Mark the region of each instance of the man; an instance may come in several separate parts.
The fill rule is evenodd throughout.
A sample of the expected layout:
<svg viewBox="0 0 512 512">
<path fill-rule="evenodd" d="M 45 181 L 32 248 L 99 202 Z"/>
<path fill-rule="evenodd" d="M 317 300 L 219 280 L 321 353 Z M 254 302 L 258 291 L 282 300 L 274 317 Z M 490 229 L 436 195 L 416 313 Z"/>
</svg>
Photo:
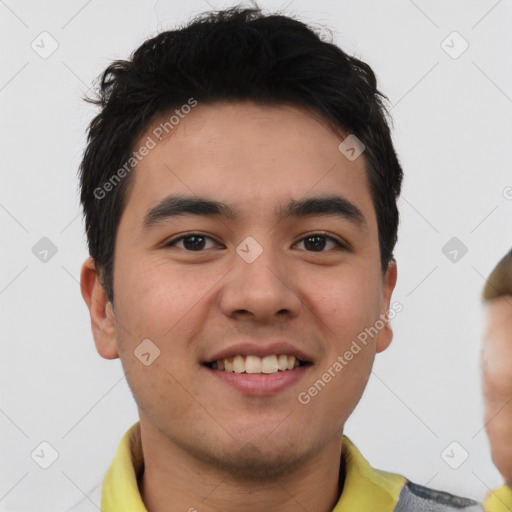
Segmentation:
<svg viewBox="0 0 512 512">
<path fill-rule="evenodd" d="M 181 30 L 165 32 L 144 43 L 128 61 L 117 61 L 107 68 L 101 82 L 99 115 L 92 121 L 81 169 L 81 196 L 91 257 L 82 266 L 81 283 L 97 350 L 104 359 L 120 358 L 141 419 L 124 436 L 101 488 L 101 508 L 103 512 L 232 511 L 345 511 L 484 510 L 477 502 L 417 486 L 402 476 L 373 469 L 343 432 L 344 425 L 363 394 L 376 353 L 386 350 L 393 338 L 389 320 L 401 309 L 390 301 L 398 273 L 393 255 L 399 218 L 396 204 L 403 173 L 395 152 L 372 68 L 326 42 L 304 24 L 284 16 L 265 16 L 257 9 L 235 8 L 201 16 Z"/>
<path fill-rule="evenodd" d="M 484 340 L 482 351 L 482 364 L 484 385 L 486 430 L 490 441 L 493 461 L 507 484 L 490 495 L 490 499 L 497 510 L 507 510 L 506 503 L 512 500 L 512 249 L 498 263 L 489 276 L 484 287 L 482 295 L 485 308 L 485 316 L 486 320 Z"/>
</svg>

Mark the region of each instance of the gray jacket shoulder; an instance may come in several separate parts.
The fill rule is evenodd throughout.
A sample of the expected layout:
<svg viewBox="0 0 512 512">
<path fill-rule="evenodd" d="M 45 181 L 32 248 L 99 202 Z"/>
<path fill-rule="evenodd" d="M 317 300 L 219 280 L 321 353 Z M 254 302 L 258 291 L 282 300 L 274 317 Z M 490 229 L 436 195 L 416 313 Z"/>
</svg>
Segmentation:
<svg viewBox="0 0 512 512">
<path fill-rule="evenodd" d="M 420 486 L 409 481 L 402 489 L 399 498 L 399 500 L 394 512 L 484 512 L 482 505 L 471 499 L 454 496 L 448 493 L 435 490 Z"/>
</svg>

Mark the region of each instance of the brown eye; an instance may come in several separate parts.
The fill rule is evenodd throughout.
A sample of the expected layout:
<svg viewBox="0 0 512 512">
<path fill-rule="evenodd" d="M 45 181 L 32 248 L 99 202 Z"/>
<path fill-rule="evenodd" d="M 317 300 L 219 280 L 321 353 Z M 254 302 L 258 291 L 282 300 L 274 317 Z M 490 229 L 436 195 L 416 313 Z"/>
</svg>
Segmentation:
<svg viewBox="0 0 512 512">
<path fill-rule="evenodd" d="M 304 242 L 305 247 L 307 248 L 308 252 L 326 252 L 322 250 L 326 247 L 326 240 L 336 243 L 334 249 L 346 249 L 346 247 L 333 237 L 319 233 L 315 233 L 302 238 L 299 242 Z"/>
<path fill-rule="evenodd" d="M 205 247 L 206 240 L 214 240 L 206 236 L 199 233 L 191 233 L 193 234 L 184 235 L 170 241 L 163 246 L 168 247 L 175 246 L 179 242 L 183 241 L 183 246 L 179 248 L 181 248 L 189 252 L 201 252 Z"/>
</svg>

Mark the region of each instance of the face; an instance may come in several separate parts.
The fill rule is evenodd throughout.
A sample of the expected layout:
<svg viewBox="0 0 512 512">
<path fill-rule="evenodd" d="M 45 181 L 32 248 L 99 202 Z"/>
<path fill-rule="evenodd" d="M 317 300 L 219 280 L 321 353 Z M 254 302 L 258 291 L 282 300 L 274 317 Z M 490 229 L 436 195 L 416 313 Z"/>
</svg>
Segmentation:
<svg viewBox="0 0 512 512">
<path fill-rule="evenodd" d="M 114 308 L 109 306 L 89 260 L 83 266 L 82 285 L 97 298 L 89 301 L 97 351 L 105 358 L 120 358 L 139 410 L 142 429 L 164 438 L 197 459 L 234 471 L 270 474 L 297 464 L 341 439 L 343 425 L 361 397 L 368 380 L 375 354 L 389 346 L 393 332 L 381 319 L 388 313 L 397 273 L 394 263 L 382 276 L 376 219 L 362 155 L 351 162 L 337 148 L 343 139 L 305 111 L 287 106 L 263 108 L 249 103 L 198 105 L 134 169 L 127 202 L 118 228 L 114 265 Z M 199 204 L 176 216 L 181 203 L 169 200 L 175 195 L 224 203 L 230 207 L 232 215 L 211 205 L 198 216 Z M 153 132 L 153 126 L 140 139 L 141 146 Z M 371 327 L 375 328 L 362 344 L 363 332 Z M 146 366 L 135 354 L 145 352 Z M 286 209 L 294 200 L 300 207 Z M 337 201 L 320 202 L 336 196 Z"/>
<path fill-rule="evenodd" d="M 482 356 L 485 397 L 485 416 L 486 428 L 490 441 L 493 461 L 507 483 L 512 486 L 512 296 L 505 296 L 490 301 L 486 307 L 486 324 Z"/>
</svg>

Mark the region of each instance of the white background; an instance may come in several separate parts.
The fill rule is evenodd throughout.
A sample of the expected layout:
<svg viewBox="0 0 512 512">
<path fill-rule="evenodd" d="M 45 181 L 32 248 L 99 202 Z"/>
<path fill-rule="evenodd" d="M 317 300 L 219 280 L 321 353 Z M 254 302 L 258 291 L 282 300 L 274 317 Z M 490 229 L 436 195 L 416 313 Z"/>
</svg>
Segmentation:
<svg viewBox="0 0 512 512">
<path fill-rule="evenodd" d="M 345 431 L 374 467 L 403 474 L 416 483 L 481 500 L 488 490 L 503 483 L 491 461 L 483 421 L 479 359 L 483 316 L 479 296 L 486 276 L 510 247 L 512 238 L 512 201 L 506 197 L 512 182 L 512 43 L 512 1 L 327 1 L 260 1 L 260 7 L 274 11 L 279 9 L 306 22 L 331 27 L 337 44 L 372 65 L 382 90 L 390 99 L 395 145 L 405 172 L 397 256 L 399 277 L 394 298 L 405 307 L 394 321 L 395 338 L 391 347 L 378 356 L 369 385 Z M 113 2 L 85 1 L 48 2 L 0 0 L 0 127 L 1 153 L 0 224 L 2 242 L 0 284 L 0 323 L 2 330 L 0 366 L 0 511 L 62 511 L 100 483 L 124 432 L 139 418 L 119 360 L 105 361 L 96 352 L 90 330 L 89 317 L 78 284 L 80 265 L 88 255 L 79 205 L 77 171 L 85 143 L 85 131 L 96 110 L 80 98 L 112 59 L 127 58 L 147 37 L 185 22 L 189 17 L 205 10 L 235 5 L 214 0 Z M 44 471 L 29 456 L 43 440 L 51 444 L 60 454 L 56 462 Z M 456 471 L 447 465 L 440 453 L 455 440 L 470 454 L 466 462 Z M 44 60 L 30 46 L 43 30 L 49 32 L 60 46 Z M 455 60 L 440 45 L 455 30 L 470 44 L 467 50 Z M 44 236 L 57 246 L 57 254 L 45 264 L 35 257 L 31 248 Z M 454 264 L 440 250 L 455 235 L 468 247 L 468 252 Z M 447 42 L 457 50 L 462 42 L 452 37 Z"/>
</svg>

